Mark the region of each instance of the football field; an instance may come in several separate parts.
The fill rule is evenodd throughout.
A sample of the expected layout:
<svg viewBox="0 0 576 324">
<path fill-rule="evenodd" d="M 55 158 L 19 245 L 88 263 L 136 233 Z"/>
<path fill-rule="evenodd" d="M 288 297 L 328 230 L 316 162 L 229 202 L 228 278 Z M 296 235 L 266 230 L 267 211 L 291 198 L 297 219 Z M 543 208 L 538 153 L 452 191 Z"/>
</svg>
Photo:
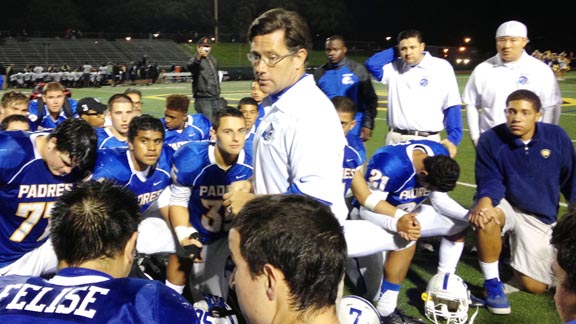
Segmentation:
<svg viewBox="0 0 576 324">
<path fill-rule="evenodd" d="M 481 308 L 475 322 L 480 323 L 561 323 L 556 313 L 552 293 L 537 296 L 523 292 L 513 292 L 508 295 L 513 312 L 509 315 L 493 315 Z M 400 294 L 399 305 L 407 314 L 424 318 L 423 303 L 420 297 L 429 279 L 436 271 L 438 256 L 437 252 L 439 240 L 431 240 L 434 251 L 418 250 Z M 463 110 L 464 138 L 458 148 L 456 159 L 461 166 L 461 174 L 457 188 L 449 194 L 465 207 L 470 207 L 475 190 L 474 177 L 474 150 L 467 131 L 465 112 Z M 170 83 L 164 84 L 130 86 L 143 92 L 143 111 L 162 118 L 166 96 L 177 93 L 191 95 L 191 83 Z M 559 81 L 564 102 L 562 108 L 561 125 L 576 144 L 576 72 L 569 72 L 565 81 Z M 476 256 L 471 250 L 473 246 L 473 238 L 469 230 L 468 239 L 457 272 L 468 284 L 473 294 L 480 296 L 483 280 Z M 383 144 L 387 130 L 386 123 L 386 89 L 380 84 L 374 83 L 379 97 L 379 110 L 375 129 L 372 138 L 367 144 L 368 157 Z M 222 83 L 223 97 L 234 107 L 242 97 L 249 96 L 250 81 L 226 81 Z M 112 94 L 123 92 L 128 86 L 85 88 L 71 89 L 73 98 L 78 99 L 89 96 L 100 98 L 105 103 Z M 512 278 L 510 269 L 501 263 L 501 276 L 504 283 Z M 457 74 L 458 81 L 461 91 L 468 78 L 468 74 Z M 563 198 L 559 216 L 567 210 Z M 31 89 L 19 89 L 27 94 Z M 195 113 L 192 103 L 189 113 Z"/>
</svg>

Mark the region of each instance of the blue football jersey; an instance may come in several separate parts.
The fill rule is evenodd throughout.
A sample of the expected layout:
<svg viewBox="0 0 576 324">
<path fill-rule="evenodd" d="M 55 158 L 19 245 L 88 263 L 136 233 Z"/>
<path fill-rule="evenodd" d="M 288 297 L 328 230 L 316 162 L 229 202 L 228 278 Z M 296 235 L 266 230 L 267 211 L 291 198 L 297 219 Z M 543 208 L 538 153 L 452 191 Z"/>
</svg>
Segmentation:
<svg viewBox="0 0 576 324">
<path fill-rule="evenodd" d="M 47 129 L 52 129 L 58 126 L 63 121 L 68 118 L 65 113 L 64 109 L 62 109 L 57 119 L 55 121 L 49 114 L 48 109 L 49 108 L 45 107 L 44 114 L 41 121 L 39 118 L 39 109 L 37 100 L 32 100 L 29 104 L 29 112 L 28 117 L 30 121 L 30 130 L 33 131 Z M 77 101 L 71 98 L 66 98 L 69 104 L 72 114 L 72 118 L 78 118 L 77 109 Z"/>
<path fill-rule="evenodd" d="M 207 117 L 202 114 L 195 114 L 191 115 L 188 115 L 188 119 L 186 127 L 182 130 L 170 130 L 166 129 L 166 133 L 164 141 L 165 145 L 170 145 L 172 149 L 177 150 L 181 146 L 192 141 L 198 141 L 209 140 L 211 124 Z M 165 126 L 164 117 L 162 121 Z"/>
<path fill-rule="evenodd" d="M 52 174 L 37 150 L 34 143 L 37 137 L 49 134 L 44 132 L 31 133 L 19 131 L 0 132 L 0 268 L 12 263 L 28 252 L 36 248 L 46 241 L 48 234 L 47 227 L 51 208 L 56 200 L 66 191 L 72 189 L 75 183 L 81 179 L 80 173 L 75 167 L 70 174 L 62 176 L 56 176 Z"/>
<path fill-rule="evenodd" d="M 359 153 L 350 145 L 346 145 L 344 149 L 343 172 L 343 176 L 344 194 L 346 195 L 351 186 L 352 180 L 354 176 L 357 169 L 362 166 L 363 162 L 361 157 Z"/>
<path fill-rule="evenodd" d="M 227 170 L 223 170 L 216 162 L 214 153 L 215 149 L 214 143 L 204 142 L 191 142 L 179 148 L 174 155 L 172 177 L 178 184 L 192 188 L 188 207 L 191 225 L 202 235 L 203 243 L 208 243 L 227 235 L 232 219 L 232 215 L 227 215 L 222 205 L 222 197 L 228 190 L 229 185 L 234 181 L 249 180 L 252 175 L 252 167 L 245 162 L 245 152 L 241 151 L 235 164 Z"/>
<path fill-rule="evenodd" d="M 126 150 L 128 149 L 128 142 L 119 140 L 115 137 L 110 129 L 106 127 L 99 127 L 95 128 L 98 139 L 97 145 L 98 149 L 119 148 Z"/>
<path fill-rule="evenodd" d="M 170 175 L 171 161 L 173 150 L 168 146 L 164 146 L 161 154 L 156 166 L 150 167 L 147 171 L 143 172 L 136 171 L 130 157 L 132 153 L 128 150 L 124 150 L 120 148 L 99 150 L 92 178 L 98 180 L 104 178 L 113 180 L 117 183 L 132 190 L 137 196 L 141 207 L 140 211 L 143 213 L 156 201 L 163 190 L 170 185 L 171 181 Z"/>
<path fill-rule="evenodd" d="M 246 134 L 244 147 L 244 151 L 246 155 L 246 163 L 251 165 L 252 167 L 253 165 L 253 153 L 254 151 L 253 144 L 255 136 L 256 129 L 256 125 L 253 125 L 252 129 Z"/>
<path fill-rule="evenodd" d="M 407 212 L 411 212 L 421 203 L 428 198 L 431 192 L 417 183 L 416 174 L 412 161 L 412 152 L 418 149 L 423 150 L 428 156 L 439 155 L 450 155 L 445 147 L 439 143 L 427 140 L 414 140 L 397 144 L 384 146 L 375 151 L 367 166 L 367 170 L 365 177 L 372 191 L 380 191 L 388 193 L 386 201 L 395 206 Z"/>
<path fill-rule="evenodd" d="M 159 281 L 136 278 L 114 278 L 102 272 L 80 268 L 66 268 L 59 271 L 57 275 L 49 280 L 37 277 L 11 275 L 0 278 L 0 323 L 38 323 L 49 324 L 72 323 L 121 323 L 125 324 L 138 323 L 199 323 L 194 307 L 179 294 Z"/>
</svg>

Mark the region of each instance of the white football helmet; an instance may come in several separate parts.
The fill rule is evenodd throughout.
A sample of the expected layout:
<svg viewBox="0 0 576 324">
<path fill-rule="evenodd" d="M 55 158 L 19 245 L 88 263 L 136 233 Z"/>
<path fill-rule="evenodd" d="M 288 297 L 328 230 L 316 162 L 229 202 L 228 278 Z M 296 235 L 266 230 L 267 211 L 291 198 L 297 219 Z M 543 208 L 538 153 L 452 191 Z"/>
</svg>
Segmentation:
<svg viewBox="0 0 576 324">
<path fill-rule="evenodd" d="M 464 281 L 457 275 L 449 273 L 438 273 L 432 277 L 428 283 L 426 292 L 422 296 L 424 301 L 426 317 L 431 321 L 437 324 L 441 323 L 452 324 L 462 324 L 467 323 L 470 298 L 469 297 L 470 293 Z"/>
<path fill-rule="evenodd" d="M 338 317 L 341 324 L 380 324 L 380 317 L 378 312 L 372 303 L 361 297 L 353 295 L 347 295 L 342 298 L 338 306 Z"/>
<path fill-rule="evenodd" d="M 204 294 L 204 298 L 194 303 L 193 306 L 200 323 L 227 324 L 238 324 L 239 322 L 235 314 L 235 312 L 226 302 L 223 297 L 208 294 Z"/>
</svg>

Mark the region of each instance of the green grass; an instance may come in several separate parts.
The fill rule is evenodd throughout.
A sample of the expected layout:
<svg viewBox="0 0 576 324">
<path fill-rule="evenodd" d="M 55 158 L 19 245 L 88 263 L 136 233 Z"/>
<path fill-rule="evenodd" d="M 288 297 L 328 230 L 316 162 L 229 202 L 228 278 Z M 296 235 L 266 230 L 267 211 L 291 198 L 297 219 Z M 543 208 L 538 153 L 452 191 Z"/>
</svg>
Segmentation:
<svg viewBox="0 0 576 324">
<path fill-rule="evenodd" d="M 552 293 L 539 296 L 522 292 L 516 292 L 509 295 L 513 314 L 502 316 L 493 315 L 481 308 L 475 323 L 561 323 L 555 309 Z M 418 251 L 411 266 L 408 276 L 403 285 L 399 300 L 399 306 L 411 315 L 423 317 L 423 308 L 420 293 L 425 290 L 427 282 L 435 272 L 438 257 L 437 252 Z M 450 195 L 468 209 L 471 205 L 474 192 L 474 151 L 466 131 L 456 158 L 460 164 L 462 172 L 458 186 Z M 177 93 L 190 95 L 192 86 L 188 83 L 174 83 L 172 84 L 157 84 L 150 86 L 134 86 L 143 92 L 144 111 L 158 117 L 162 117 L 166 95 Z M 576 72 L 568 73 L 568 78 L 560 83 L 563 97 L 566 103 L 563 107 L 561 125 L 572 139 L 576 139 Z M 467 281 L 473 293 L 479 296 L 483 280 L 482 275 L 479 270 L 476 256 L 469 251 L 473 245 L 473 238 L 469 237 L 458 268 L 457 273 Z M 379 112 L 373 137 L 367 144 L 368 156 L 384 143 L 384 139 L 387 131 L 385 119 L 386 113 L 386 92 L 382 84 L 374 84 L 380 99 Z M 234 107 L 243 96 L 249 96 L 249 81 L 230 81 L 222 83 L 223 95 Z M 105 101 L 113 94 L 125 91 L 126 85 L 117 87 L 87 88 L 72 89 L 73 97 L 77 99 L 87 96 L 97 97 Z M 220 51 L 225 51 L 218 43 L 214 48 L 214 53 L 227 64 L 232 64 L 237 58 L 227 60 L 219 57 Z M 247 51 L 247 44 L 244 48 L 236 46 L 238 61 L 245 61 L 244 55 Z M 468 78 L 468 74 L 458 74 L 458 80 L 461 90 Z M 502 278 L 510 279 L 510 269 L 502 266 Z M 324 52 L 317 52 L 312 57 L 323 57 L 317 65 L 324 62 Z M 566 210 L 563 206 L 558 214 L 562 215 Z"/>
</svg>

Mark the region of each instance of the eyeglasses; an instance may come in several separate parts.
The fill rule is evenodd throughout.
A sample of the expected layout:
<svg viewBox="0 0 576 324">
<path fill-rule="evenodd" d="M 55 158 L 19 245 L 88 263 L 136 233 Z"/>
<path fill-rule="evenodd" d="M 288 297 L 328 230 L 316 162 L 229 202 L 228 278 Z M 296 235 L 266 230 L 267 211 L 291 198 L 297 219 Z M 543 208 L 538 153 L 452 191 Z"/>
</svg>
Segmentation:
<svg viewBox="0 0 576 324">
<path fill-rule="evenodd" d="M 297 54 L 297 50 L 281 56 L 273 55 L 269 57 L 263 57 L 259 55 L 251 53 L 247 53 L 247 58 L 250 62 L 254 66 L 258 65 L 261 61 L 265 63 L 268 67 L 273 67 L 275 66 L 281 61 L 285 58 Z"/>
</svg>

